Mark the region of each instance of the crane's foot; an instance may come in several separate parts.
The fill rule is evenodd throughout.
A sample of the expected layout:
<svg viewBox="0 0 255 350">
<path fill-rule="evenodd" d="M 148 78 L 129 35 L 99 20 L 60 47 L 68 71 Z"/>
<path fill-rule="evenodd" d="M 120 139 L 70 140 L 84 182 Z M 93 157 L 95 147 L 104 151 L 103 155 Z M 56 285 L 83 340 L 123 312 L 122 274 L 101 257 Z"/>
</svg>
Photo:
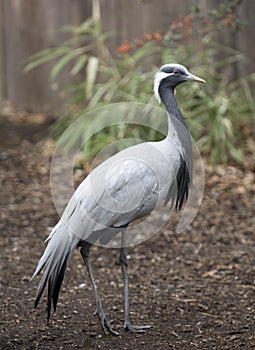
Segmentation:
<svg viewBox="0 0 255 350">
<path fill-rule="evenodd" d="M 120 333 L 114 330 L 110 325 L 103 310 L 98 311 L 100 312 L 96 312 L 98 316 L 103 330 L 106 335 L 111 334 L 118 336 L 120 335 Z"/>
<path fill-rule="evenodd" d="M 149 325 L 140 326 L 136 326 L 129 324 L 125 324 L 124 327 L 126 331 L 131 331 L 135 333 L 143 333 L 148 329 L 152 327 Z"/>
</svg>

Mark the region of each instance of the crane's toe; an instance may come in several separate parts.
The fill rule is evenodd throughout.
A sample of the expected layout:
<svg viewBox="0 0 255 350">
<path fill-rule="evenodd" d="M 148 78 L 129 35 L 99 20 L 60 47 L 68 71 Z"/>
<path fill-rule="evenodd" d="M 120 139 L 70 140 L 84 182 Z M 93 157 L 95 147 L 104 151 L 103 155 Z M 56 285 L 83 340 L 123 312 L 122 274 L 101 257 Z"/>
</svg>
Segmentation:
<svg viewBox="0 0 255 350">
<path fill-rule="evenodd" d="M 120 334 L 120 333 L 114 330 L 110 325 L 106 319 L 103 324 L 102 322 L 102 326 L 104 331 L 106 335 L 109 333 L 113 334 L 114 335 L 119 336 Z"/>
<path fill-rule="evenodd" d="M 129 324 L 125 324 L 124 328 L 125 328 L 126 331 L 131 331 L 135 333 L 143 333 L 148 329 L 152 327 L 149 325 L 140 326 L 136 326 Z"/>
<path fill-rule="evenodd" d="M 116 331 L 111 327 L 103 310 L 102 308 L 100 311 L 101 312 L 96 312 L 98 316 L 103 330 L 106 335 L 108 335 L 110 333 L 115 335 L 118 336 L 120 335 L 120 333 Z"/>
</svg>

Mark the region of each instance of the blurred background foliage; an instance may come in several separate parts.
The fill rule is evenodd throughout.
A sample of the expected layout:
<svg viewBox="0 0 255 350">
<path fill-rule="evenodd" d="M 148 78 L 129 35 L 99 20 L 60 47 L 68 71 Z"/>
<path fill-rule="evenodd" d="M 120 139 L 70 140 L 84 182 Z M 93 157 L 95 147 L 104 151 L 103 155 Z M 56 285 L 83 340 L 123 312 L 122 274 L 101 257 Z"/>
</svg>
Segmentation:
<svg viewBox="0 0 255 350">
<path fill-rule="evenodd" d="M 238 51 L 220 44 L 219 37 L 226 31 L 241 31 L 244 25 L 233 12 L 238 0 L 230 1 L 224 0 L 214 9 L 206 10 L 197 5 L 193 5 L 192 12 L 177 18 L 162 32 L 144 33 L 141 38 L 127 39 L 116 48 L 116 54 L 111 54 L 106 45 L 107 38 L 115 33 L 102 33 L 98 1 L 94 2 L 93 16 L 78 26 L 64 26 L 61 30 L 67 35 L 67 39 L 58 46 L 41 51 L 30 57 L 25 70 L 29 71 L 49 61 L 55 60 L 49 75 L 50 83 L 53 83 L 64 67 L 68 65 L 70 74 L 69 83 L 60 86 L 60 98 L 69 97 L 70 103 L 64 117 L 57 120 L 52 129 L 53 134 L 57 139 L 72 122 L 88 111 L 116 102 L 139 102 L 153 105 L 157 104 L 153 95 L 153 77 L 159 66 L 171 62 L 181 63 L 190 68 L 195 74 L 207 80 L 206 86 L 195 84 L 186 84 L 178 91 L 177 98 L 185 117 L 190 132 L 197 143 L 202 154 L 208 158 L 211 163 L 242 162 L 246 134 L 254 122 L 255 109 L 254 102 L 254 93 L 251 87 L 255 79 L 255 73 L 247 77 L 236 80 L 230 80 L 227 74 L 228 66 L 244 58 Z M 101 150 L 105 145 L 122 138 L 139 138 L 145 140 L 158 140 L 162 138 L 162 134 L 155 130 L 136 125 L 122 124 L 105 128 L 89 140 L 84 147 L 84 153 L 87 161 L 91 161 L 97 152 Z M 74 130 L 68 146 L 72 147 L 72 140 L 86 132 L 84 123 L 84 129 Z M 77 74 L 82 74 L 83 79 L 78 83 L 73 80 Z"/>
</svg>

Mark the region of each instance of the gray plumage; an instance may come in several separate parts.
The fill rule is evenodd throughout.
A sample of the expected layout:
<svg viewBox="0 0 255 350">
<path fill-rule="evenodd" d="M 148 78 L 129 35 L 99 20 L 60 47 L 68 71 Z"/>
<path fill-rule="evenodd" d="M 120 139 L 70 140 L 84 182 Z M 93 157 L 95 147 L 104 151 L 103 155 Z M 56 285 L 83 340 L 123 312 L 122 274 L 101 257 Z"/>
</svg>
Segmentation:
<svg viewBox="0 0 255 350">
<path fill-rule="evenodd" d="M 39 284 L 35 305 L 37 306 L 47 282 L 48 286 L 47 319 L 50 317 L 52 301 L 54 312 L 56 309 L 59 293 L 68 261 L 74 248 L 81 247 L 81 253 L 89 274 L 94 291 L 97 307 L 97 313 L 104 331 L 119 334 L 111 328 L 106 318 L 90 264 L 88 258 L 90 248 L 97 240 L 104 245 L 117 234 L 121 231 L 122 241 L 120 260 L 122 265 L 124 284 L 125 308 L 125 328 L 137 332 L 143 332 L 149 326 L 131 326 L 129 315 L 127 259 L 125 253 L 125 229 L 128 224 L 149 214 L 161 205 L 165 205 L 170 201 L 170 206 L 174 205 L 177 210 L 181 209 L 184 202 L 187 198 L 192 178 L 192 153 L 190 137 L 181 112 L 177 104 L 174 94 L 175 87 L 184 81 L 195 81 L 204 82 L 204 80 L 189 73 L 185 67 L 177 64 L 168 64 L 163 66 L 155 76 L 154 85 L 154 93 L 159 102 L 163 102 L 168 114 L 168 135 L 163 141 L 142 143 L 126 149 L 109 158 L 93 170 L 79 186 L 70 200 L 60 220 L 52 230 L 48 239 L 49 241 L 44 253 L 40 260 L 32 278 L 37 275 L 44 267 L 44 273 Z"/>
</svg>

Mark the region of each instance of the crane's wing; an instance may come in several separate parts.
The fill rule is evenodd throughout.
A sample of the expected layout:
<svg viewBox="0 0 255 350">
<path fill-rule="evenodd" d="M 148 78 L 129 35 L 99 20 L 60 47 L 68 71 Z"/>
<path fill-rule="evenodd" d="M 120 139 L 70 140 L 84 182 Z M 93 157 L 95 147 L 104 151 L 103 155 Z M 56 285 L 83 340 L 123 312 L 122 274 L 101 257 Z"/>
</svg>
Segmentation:
<svg viewBox="0 0 255 350">
<path fill-rule="evenodd" d="M 91 174 L 85 179 L 77 189 L 68 204 L 60 221 L 61 225 L 65 225 L 71 235 L 74 235 L 82 240 L 86 240 L 93 232 L 97 232 L 112 227 L 120 227 L 151 213 L 151 212 L 163 199 L 169 192 L 169 186 L 176 177 L 175 169 L 163 153 L 153 143 L 144 143 L 129 148 L 120 152 L 103 163 L 93 170 Z"/>
</svg>

